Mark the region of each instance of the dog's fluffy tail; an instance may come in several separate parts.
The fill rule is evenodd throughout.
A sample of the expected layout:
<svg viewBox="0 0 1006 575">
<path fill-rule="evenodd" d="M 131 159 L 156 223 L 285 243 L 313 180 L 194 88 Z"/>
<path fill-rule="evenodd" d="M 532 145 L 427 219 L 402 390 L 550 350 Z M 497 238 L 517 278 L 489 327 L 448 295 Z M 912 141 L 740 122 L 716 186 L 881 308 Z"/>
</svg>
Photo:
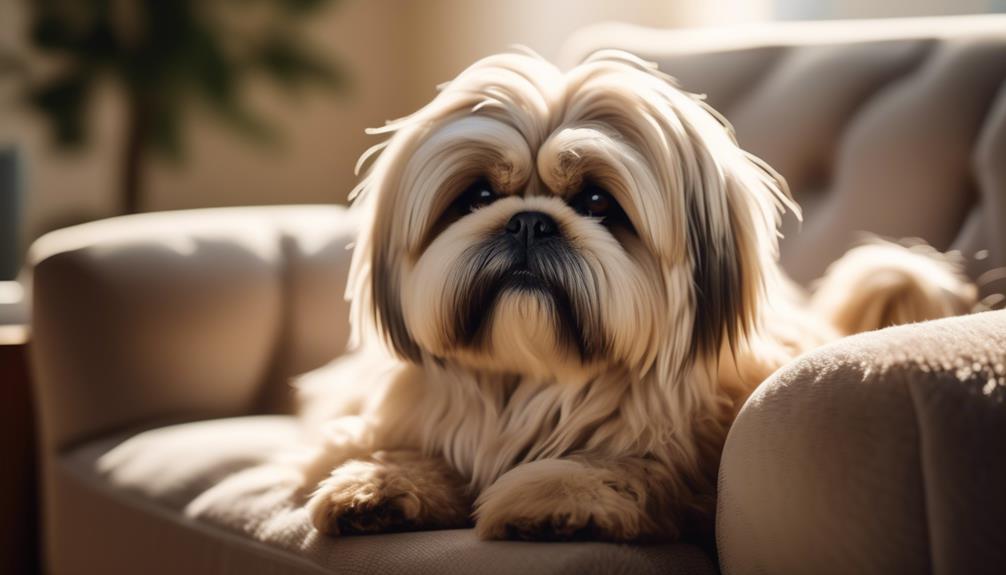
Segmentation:
<svg viewBox="0 0 1006 575">
<path fill-rule="evenodd" d="M 962 274 L 959 264 L 950 256 L 942 254 L 925 245 L 904 246 L 877 240 L 872 241 L 852 249 L 830 267 L 820 282 L 811 300 L 812 307 L 841 333 L 850 334 L 901 324 L 962 314 L 971 311 L 976 304 L 977 288 Z"/>
</svg>

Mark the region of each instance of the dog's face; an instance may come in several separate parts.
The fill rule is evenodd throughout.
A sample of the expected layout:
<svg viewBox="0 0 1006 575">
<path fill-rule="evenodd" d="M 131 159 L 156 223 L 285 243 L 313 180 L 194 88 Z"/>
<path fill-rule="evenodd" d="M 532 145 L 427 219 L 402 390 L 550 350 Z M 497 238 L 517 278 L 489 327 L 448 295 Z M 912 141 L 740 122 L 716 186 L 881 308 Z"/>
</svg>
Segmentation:
<svg viewBox="0 0 1006 575">
<path fill-rule="evenodd" d="M 537 57 L 510 53 L 481 60 L 448 84 L 430 105 L 385 129 L 393 135 L 359 189 L 370 220 L 358 243 L 350 289 L 358 328 L 373 324 L 400 356 L 416 361 L 452 362 L 479 369 L 546 377 L 620 369 L 639 374 L 656 368 L 668 376 L 741 340 L 757 319 L 766 286 L 775 273 L 776 225 L 787 196 L 777 177 L 736 146 L 727 127 L 695 97 L 681 91 L 649 65 L 625 53 L 605 51 L 565 74 Z"/>
</svg>

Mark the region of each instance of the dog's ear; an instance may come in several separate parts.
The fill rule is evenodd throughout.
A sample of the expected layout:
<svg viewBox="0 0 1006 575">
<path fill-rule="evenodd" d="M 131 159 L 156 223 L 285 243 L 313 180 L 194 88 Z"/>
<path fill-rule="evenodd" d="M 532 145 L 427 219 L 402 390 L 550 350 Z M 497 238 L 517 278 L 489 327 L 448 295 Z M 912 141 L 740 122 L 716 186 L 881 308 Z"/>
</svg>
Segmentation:
<svg viewBox="0 0 1006 575">
<path fill-rule="evenodd" d="M 767 292 L 779 276 L 777 228 L 784 208 L 796 210 L 783 179 L 758 159 L 740 149 L 728 123 L 700 98 L 678 88 L 673 79 L 657 70 L 656 66 L 624 52 L 605 50 L 588 57 L 577 77 L 586 86 L 585 78 L 609 91 L 609 99 L 621 105 L 606 107 L 605 121 L 614 125 L 630 141 L 651 172 L 666 211 L 661 219 L 669 228 L 659 235 L 674 246 L 655 245 L 664 258 L 665 277 L 671 278 L 685 260 L 690 267 L 690 286 L 665 280 L 670 308 L 680 307 L 681 297 L 688 297 L 691 322 L 688 347 L 680 340 L 687 332 L 677 331 L 666 338 L 674 343 L 658 353 L 662 372 L 671 377 L 699 359 L 716 357 L 724 347 L 732 349 L 756 330 Z"/>
<path fill-rule="evenodd" d="M 732 350 L 750 335 L 757 325 L 767 291 L 777 279 L 777 230 L 780 201 L 789 201 L 785 180 L 760 160 L 742 151 L 731 142 L 732 149 L 710 150 L 700 143 L 697 147 L 700 178 L 691 181 L 686 197 L 688 248 L 691 260 L 695 304 L 690 355 L 694 357 L 716 357 L 725 346 Z"/>
<path fill-rule="evenodd" d="M 396 134 L 385 144 L 372 150 L 381 154 L 350 197 L 354 200 L 351 210 L 361 221 L 361 228 L 354 247 L 353 259 L 347 286 L 346 298 L 351 302 L 352 346 L 359 347 L 373 339 L 382 339 L 396 355 L 403 359 L 416 362 L 421 361 L 421 349 L 411 335 L 406 325 L 402 307 L 400 280 L 397 265 L 402 256 L 401 241 L 396 239 L 397 229 L 391 220 L 395 213 L 393 204 L 394 195 L 381 188 L 393 185 L 396 170 L 401 168 L 395 164 L 396 148 L 403 143 L 395 141 L 402 134 Z"/>
<path fill-rule="evenodd" d="M 370 287 L 371 299 L 377 330 L 385 339 L 395 353 L 401 358 L 415 362 L 421 361 L 421 350 L 406 326 L 402 306 L 400 282 L 395 256 L 379 242 L 372 255 L 372 261 Z"/>
</svg>

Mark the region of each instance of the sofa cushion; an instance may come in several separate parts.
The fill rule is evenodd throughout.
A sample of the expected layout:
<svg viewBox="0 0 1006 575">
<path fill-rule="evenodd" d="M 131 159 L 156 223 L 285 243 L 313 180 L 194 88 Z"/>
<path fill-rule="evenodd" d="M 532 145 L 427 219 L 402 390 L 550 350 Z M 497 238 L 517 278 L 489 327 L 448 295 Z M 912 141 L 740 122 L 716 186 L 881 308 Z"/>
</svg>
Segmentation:
<svg viewBox="0 0 1006 575">
<path fill-rule="evenodd" d="M 255 412 L 288 413 L 293 404 L 289 378 L 325 364 L 344 350 L 349 335 L 348 304 L 343 297 L 352 252 L 347 249 L 356 236 L 356 216 L 339 206 L 266 206 L 136 214 L 55 230 L 33 243 L 29 256 L 32 282 L 32 363 L 43 450 L 58 451 L 92 438 L 171 417 L 227 417 Z"/>
<path fill-rule="evenodd" d="M 717 532 L 722 570 L 727 574 L 792 573 L 852 573 L 1002 573 L 1006 562 L 1006 369 L 1006 310 L 990 312 L 889 328 L 845 338 L 807 354 L 782 368 L 759 387 L 743 408 L 728 435 L 720 469 Z"/>
<path fill-rule="evenodd" d="M 690 544 L 625 545 L 606 543 L 545 544 L 522 542 L 487 542 L 477 539 L 471 529 L 330 538 L 312 530 L 297 491 L 298 477 L 290 456 L 304 448 L 296 419 L 283 416 L 256 416 L 178 424 L 134 434 L 100 439 L 76 448 L 58 459 L 53 471 L 55 524 L 52 531 L 61 552 L 49 560 L 51 572 L 126 573 L 143 564 L 147 573 L 470 573 L 658 573 L 717 573 L 713 560 L 702 550 Z"/>
<path fill-rule="evenodd" d="M 83 470 L 94 470 L 111 485 L 173 509 L 180 509 L 201 493 L 235 472 L 261 463 L 267 456 L 297 443 L 300 431 L 296 421 L 287 416 L 259 416 L 197 422 L 170 426 L 137 433 L 118 434 L 88 443 L 67 455 L 68 464 Z"/>
</svg>

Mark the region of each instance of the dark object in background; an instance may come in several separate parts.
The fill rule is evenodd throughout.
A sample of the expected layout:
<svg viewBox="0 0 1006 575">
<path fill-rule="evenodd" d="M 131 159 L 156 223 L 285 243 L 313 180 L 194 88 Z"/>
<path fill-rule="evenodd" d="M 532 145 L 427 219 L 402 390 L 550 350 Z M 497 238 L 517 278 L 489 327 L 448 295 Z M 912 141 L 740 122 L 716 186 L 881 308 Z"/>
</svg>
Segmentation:
<svg viewBox="0 0 1006 575">
<path fill-rule="evenodd" d="M 116 3 L 105 0 L 30 0 L 30 43 L 41 53 L 59 59 L 58 73 L 35 81 L 30 90 L 30 103 L 48 119 L 58 143 L 72 147 L 86 142 L 90 97 L 98 83 L 111 79 L 123 93 L 126 108 L 119 180 L 122 212 L 135 213 L 142 209 L 144 181 L 143 169 L 147 152 L 153 150 L 174 158 L 182 157 L 184 117 L 190 103 L 200 101 L 221 119 L 247 134 L 261 138 L 271 135 L 267 126 L 245 103 L 242 90 L 252 78 L 263 77 L 291 91 L 310 84 L 341 88 L 345 84 L 343 71 L 304 40 L 303 23 L 320 8 L 332 4 L 334 0 L 270 0 L 206 2 L 199 0 L 124 0 Z"/>
<path fill-rule="evenodd" d="M 4 462 L 0 470 L 0 534 L 0 573 L 31 574 L 39 572 L 37 463 L 36 456 L 34 405 L 28 365 L 28 328 L 24 326 L 0 326 L 0 461 Z"/>
<path fill-rule="evenodd" d="M 22 209 L 22 201 L 17 149 L 11 147 L 0 149 L 0 281 L 14 280 L 19 269 L 18 253 L 18 246 L 20 227 L 20 217 Z"/>
</svg>

